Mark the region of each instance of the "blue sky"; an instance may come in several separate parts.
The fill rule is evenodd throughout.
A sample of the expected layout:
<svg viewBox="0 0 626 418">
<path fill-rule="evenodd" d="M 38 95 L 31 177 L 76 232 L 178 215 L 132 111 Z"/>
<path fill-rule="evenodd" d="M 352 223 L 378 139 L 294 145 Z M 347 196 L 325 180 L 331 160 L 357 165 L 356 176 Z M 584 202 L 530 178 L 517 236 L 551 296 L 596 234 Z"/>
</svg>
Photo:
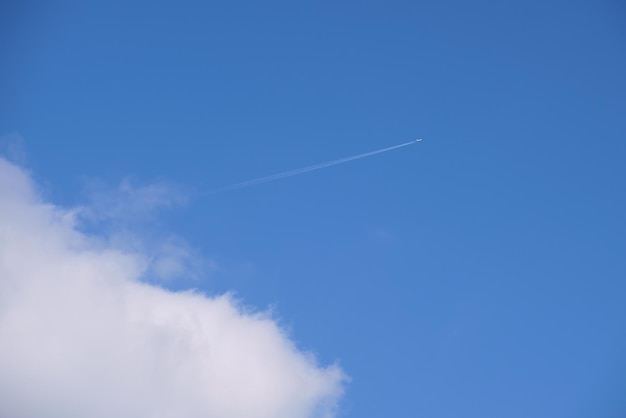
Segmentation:
<svg viewBox="0 0 626 418">
<path fill-rule="evenodd" d="M 336 2 L 171 2 L 134 0 L 125 2 L 31 2 L 26 6 L 3 6 L 0 81 L 0 129 L 5 145 L 23 137 L 24 165 L 44 188 L 46 199 L 64 207 L 84 204 L 94 181 L 114 188 L 126 178 L 138 185 L 167 184 L 188 197 L 185 204 L 131 224 L 137 232 L 158 241 L 156 230 L 177 236 L 211 269 L 162 284 L 171 290 L 193 287 L 212 295 L 232 290 L 248 306 L 272 308 L 299 348 L 313 351 L 321 364 L 338 363 L 349 378 L 338 415 L 349 417 L 619 417 L 626 412 L 626 403 L 619 395 L 626 390 L 626 257 L 625 189 L 626 125 L 626 9 L 616 1 Z M 209 196 L 205 190 L 406 142 L 418 137 L 424 141 L 399 150 L 283 180 Z"/>
</svg>

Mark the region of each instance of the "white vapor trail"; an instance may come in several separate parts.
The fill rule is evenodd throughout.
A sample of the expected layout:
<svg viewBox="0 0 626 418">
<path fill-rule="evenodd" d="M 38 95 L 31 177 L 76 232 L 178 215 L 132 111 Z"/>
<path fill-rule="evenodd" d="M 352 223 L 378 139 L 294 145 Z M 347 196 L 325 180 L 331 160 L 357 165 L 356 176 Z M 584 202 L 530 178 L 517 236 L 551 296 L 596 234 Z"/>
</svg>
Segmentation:
<svg viewBox="0 0 626 418">
<path fill-rule="evenodd" d="M 207 193 L 212 194 L 239 189 L 290 177 L 336 165 L 386 152 L 413 144 L 422 140 L 423 139 L 419 138 L 405 143 L 389 147 L 338 159 L 301 168 L 261 177 L 233 184 L 212 190 Z"/>
</svg>

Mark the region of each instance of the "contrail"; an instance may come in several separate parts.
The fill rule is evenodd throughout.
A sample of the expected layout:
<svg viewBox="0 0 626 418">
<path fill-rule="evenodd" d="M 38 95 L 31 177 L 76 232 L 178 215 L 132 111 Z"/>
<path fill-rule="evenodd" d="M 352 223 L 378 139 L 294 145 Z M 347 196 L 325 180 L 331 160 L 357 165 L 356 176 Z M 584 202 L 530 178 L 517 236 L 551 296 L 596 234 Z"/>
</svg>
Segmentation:
<svg viewBox="0 0 626 418">
<path fill-rule="evenodd" d="M 419 138 L 405 143 L 377 150 L 338 159 L 327 162 L 301 168 L 261 177 L 233 184 L 212 190 L 207 193 L 212 194 L 239 189 L 290 177 L 336 165 L 386 152 L 413 144 L 422 140 L 423 139 Z"/>
</svg>

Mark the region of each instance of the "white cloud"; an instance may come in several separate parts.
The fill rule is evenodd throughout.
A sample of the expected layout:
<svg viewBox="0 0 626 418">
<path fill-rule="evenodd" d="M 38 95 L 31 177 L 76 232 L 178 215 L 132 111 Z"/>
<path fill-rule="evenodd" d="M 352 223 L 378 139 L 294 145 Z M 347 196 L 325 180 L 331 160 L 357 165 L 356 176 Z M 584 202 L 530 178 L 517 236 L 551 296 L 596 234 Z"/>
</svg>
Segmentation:
<svg viewBox="0 0 626 418">
<path fill-rule="evenodd" d="M 169 234 L 164 234 L 159 225 L 159 212 L 174 207 L 186 205 L 188 198 L 187 194 L 181 186 L 166 182 L 138 185 L 129 179 L 125 179 L 116 187 L 112 187 L 101 181 L 91 180 L 85 182 L 85 194 L 89 203 L 72 211 L 72 218 L 79 228 L 99 232 L 100 239 L 106 240 L 110 246 L 127 252 L 140 253 L 146 257 L 148 263 L 144 276 L 145 281 L 160 283 L 169 282 L 175 279 L 188 283 L 211 274 L 217 269 L 217 261 L 200 255 L 199 251 L 179 237 Z"/>
<path fill-rule="evenodd" d="M 185 205 L 187 201 L 187 196 L 180 188 L 170 183 L 162 182 L 136 186 L 132 180 L 127 178 L 122 181 L 118 187 L 112 188 L 100 181 L 92 180 L 86 183 L 90 203 L 88 207 L 82 209 L 83 215 L 95 221 L 109 221 L 127 223 L 148 218 L 152 220 L 159 209 Z"/>
<path fill-rule="evenodd" d="M 149 265 L 148 256 L 114 247 L 110 241 L 82 233 L 75 228 L 71 211 L 42 202 L 29 177 L 22 169 L 0 158 L 0 417 L 31 418 L 274 418 L 331 417 L 341 393 L 344 375 L 336 365 L 324 368 L 317 365 L 311 355 L 298 350 L 269 315 L 245 313 L 228 295 L 212 298 L 192 293 L 174 293 L 140 281 Z M 164 275 L 177 274 L 186 269 L 180 263 L 186 256 L 168 247 L 158 268 Z"/>
</svg>

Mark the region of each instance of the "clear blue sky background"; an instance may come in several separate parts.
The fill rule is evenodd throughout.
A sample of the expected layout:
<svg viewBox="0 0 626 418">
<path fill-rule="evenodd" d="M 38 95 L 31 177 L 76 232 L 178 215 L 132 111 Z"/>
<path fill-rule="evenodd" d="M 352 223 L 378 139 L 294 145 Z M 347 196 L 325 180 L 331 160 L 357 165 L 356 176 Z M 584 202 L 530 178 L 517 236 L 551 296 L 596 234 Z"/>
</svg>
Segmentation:
<svg viewBox="0 0 626 418">
<path fill-rule="evenodd" d="M 48 183 L 52 200 L 65 205 L 80 202 L 84 178 L 97 178 L 113 184 L 130 175 L 140 183 L 162 178 L 196 190 L 187 208 L 165 214 L 160 227 L 173 231 L 220 265 L 216 272 L 194 285 L 209 293 L 233 290 L 249 305 L 274 308 L 301 347 L 312 349 L 324 364 L 337 359 L 352 379 L 343 402 L 342 416 L 363 418 L 394 417 L 607 417 L 626 417 L 626 32 L 626 8 L 618 1 L 449 1 L 218 1 L 4 2 L 0 14 L 0 133 L 18 132 L 25 140 L 29 168 Z M 203 195 L 202 190 L 409 141 L 418 136 L 425 141 L 392 152 L 292 178 L 217 195 Z"/>
</svg>

